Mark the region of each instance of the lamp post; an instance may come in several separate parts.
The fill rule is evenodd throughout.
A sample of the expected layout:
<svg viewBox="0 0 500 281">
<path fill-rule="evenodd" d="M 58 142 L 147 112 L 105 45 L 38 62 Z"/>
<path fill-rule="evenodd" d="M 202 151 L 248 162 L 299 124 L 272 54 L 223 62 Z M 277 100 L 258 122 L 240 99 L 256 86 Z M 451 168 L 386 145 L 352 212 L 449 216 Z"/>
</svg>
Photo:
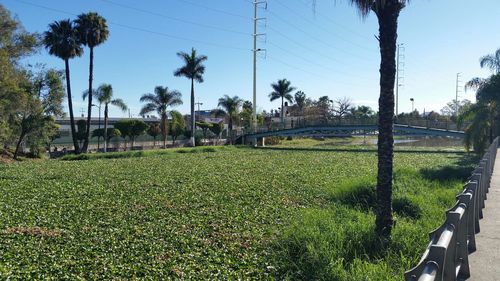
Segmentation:
<svg viewBox="0 0 500 281">
<path fill-rule="evenodd" d="M 412 114 L 414 111 L 414 98 L 410 98 L 410 100 L 412 103 Z"/>
</svg>

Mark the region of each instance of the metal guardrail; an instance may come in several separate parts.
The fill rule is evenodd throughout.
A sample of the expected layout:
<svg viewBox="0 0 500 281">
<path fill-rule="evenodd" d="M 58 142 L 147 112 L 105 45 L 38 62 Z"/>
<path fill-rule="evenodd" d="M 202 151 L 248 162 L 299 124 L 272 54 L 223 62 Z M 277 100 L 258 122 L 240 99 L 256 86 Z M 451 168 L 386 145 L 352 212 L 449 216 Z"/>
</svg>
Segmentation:
<svg viewBox="0 0 500 281">
<path fill-rule="evenodd" d="M 433 281 L 464 280 L 470 277 L 470 272 L 468 259 L 468 255 L 476 251 L 475 234 L 479 233 L 480 229 L 479 221 L 483 216 L 482 211 L 485 206 L 485 200 L 486 200 L 497 152 L 500 138 L 496 138 L 484 155 L 478 166 L 473 172 L 465 186 L 463 191 L 457 197 L 457 201 L 454 207 L 446 212 L 446 219 L 443 225 L 429 234 L 430 242 L 420 261 L 417 266 L 405 273 L 405 279 L 408 281 Z"/>
</svg>

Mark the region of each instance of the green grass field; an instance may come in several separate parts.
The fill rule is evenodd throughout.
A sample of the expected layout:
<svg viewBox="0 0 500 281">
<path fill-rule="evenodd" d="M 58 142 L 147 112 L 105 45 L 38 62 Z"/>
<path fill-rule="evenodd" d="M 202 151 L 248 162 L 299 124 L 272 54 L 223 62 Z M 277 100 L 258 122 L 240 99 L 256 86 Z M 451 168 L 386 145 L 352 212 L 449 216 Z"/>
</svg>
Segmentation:
<svg viewBox="0 0 500 281">
<path fill-rule="evenodd" d="M 311 150 L 306 147 L 302 150 L 282 149 L 219 148 L 183 151 L 199 153 L 149 152 L 129 158 L 66 161 L 58 160 L 25 162 L 0 166 L 0 279 L 153 279 L 204 279 L 401 280 L 403 272 L 417 262 L 428 242 L 427 232 L 442 223 L 445 209 L 452 206 L 456 195 L 477 160 L 462 152 L 447 151 L 434 153 L 427 150 L 398 152 L 395 157 L 395 204 L 397 223 L 390 248 L 382 252 L 376 250 L 377 241 L 373 236 L 374 216 L 372 211 L 376 170 L 376 153 L 372 151 Z"/>
</svg>

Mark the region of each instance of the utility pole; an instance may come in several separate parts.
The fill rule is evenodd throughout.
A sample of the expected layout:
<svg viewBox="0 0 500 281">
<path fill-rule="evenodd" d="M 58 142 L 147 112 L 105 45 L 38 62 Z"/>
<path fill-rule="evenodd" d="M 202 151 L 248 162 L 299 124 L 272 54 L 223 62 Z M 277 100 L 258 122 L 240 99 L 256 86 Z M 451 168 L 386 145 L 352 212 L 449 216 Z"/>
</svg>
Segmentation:
<svg viewBox="0 0 500 281">
<path fill-rule="evenodd" d="M 396 67 L 396 72 L 395 103 L 395 113 L 396 117 L 398 116 L 399 112 L 399 87 L 403 85 L 399 82 L 405 78 L 399 73 L 403 72 L 404 75 L 404 43 L 402 43 L 397 45 L 397 53 L 396 60 L 397 58 Z"/>
<path fill-rule="evenodd" d="M 461 73 L 457 73 L 456 80 L 456 86 L 455 103 L 455 115 L 457 118 L 458 114 L 459 101 L 458 99 L 462 81 L 461 80 Z"/>
<path fill-rule="evenodd" d="M 200 106 L 204 105 L 202 104 L 204 103 L 199 102 L 199 99 L 198 102 L 197 102 L 194 104 L 198 106 L 198 112 L 200 112 Z"/>
<path fill-rule="evenodd" d="M 267 1 L 262 1 L 254 0 L 253 3 L 254 7 L 253 30 L 253 50 L 252 48 L 253 56 L 253 99 L 252 103 L 253 107 L 252 114 L 252 131 L 256 133 L 257 123 L 256 112 L 257 104 L 256 106 L 257 98 L 256 99 L 257 92 L 256 88 L 257 86 L 257 53 L 264 50 L 260 49 L 257 49 L 257 38 L 266 34 L 261 32 L 261 34 L 257 33 L 257 26 L 258 22 L 266 18 L 258 18 L 258 11 L 259 5 L 264 4 L 265 9 L 267 9 Z"/>
</svg>

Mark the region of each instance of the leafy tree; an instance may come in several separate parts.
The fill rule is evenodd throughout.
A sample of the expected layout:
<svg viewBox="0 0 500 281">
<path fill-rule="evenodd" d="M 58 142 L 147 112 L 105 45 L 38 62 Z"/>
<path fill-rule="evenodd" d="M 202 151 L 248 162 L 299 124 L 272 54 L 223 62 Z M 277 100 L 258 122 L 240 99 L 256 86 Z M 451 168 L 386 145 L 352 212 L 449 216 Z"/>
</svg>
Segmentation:
<svg viewBox="0 0 500 281">
<path fill-rule="evenodd" d="M 281 99 L 281 120 L 283 128 L 285 126 L 284 111 L 284 101 L 285 99 L 291 103 L 293 102 L 293 97 L 291 94 L 295 89 L 295 88 L 291 86 L 291 82 L 286 79 L 282 79 L 277 81 L 277 83 L 272 83 L 271 86 L 273 90 L 274 91 L 269 94 L 269 97 L 271 102 L 278 99 Z"/>
<path fill-rule="evenodd" d="M 209 130 L 213 125 L 212 123 L 206 122 L 196 122 L 196 126 L 202 129 L 203 135 L 203 139 L 206 140 L 207 138 L 207 134 Z"/>
<path fill-rule="evenodd" d="M 237 96 L 231 97 L 227 95 L 219 99 L 218 104 L 219 108 L 213 111 L 214 116 L 224 116 L 228 118 L 228 128 L 230 136 L 230 143 L 233 144 L 233 123 L 235 118 L 237 118 L 240 109 L 243 103 L 243 100 Z"/>
<path fill-rule="evenodd" d="M 156 147 L 156 139 L 162 132 L 162 130 L 158 124 L 151 124 L 147 132 L 147 134 L 153 137 L 154 141 L 153 147 Z"/>
<path fill-rule="evenodd" d="M 78 15 L 77 19 L 75 20 L 76 28 L 78 32 L 79 39 L 82 44 L 88 47 L 90 52 L 89 57 L 89 73 L 88 102 L 87 125 L 86 132 L 87 132 L 82 150 L 85 154 L 87 151 L 90 139 L 90 129 L 93 97 L 92 96 L 93 71 L 94 65 L 93 63 L 94 59 L 94 48 L 107 40 L 109 36 L 109 30 L 105 19 L 97 13 L 91 12 Z"/>
<path fill-rule="evenodd" d="M 472 105 L 471 101 L 470 101 L 466 99 L 461 101 L 453 100 L 452 101 L 447 103 L 447 105 L 440 110 L 442 115 L 450 117 L 451 120 L 455 122 L 457 121 L 457 116 L 461 115 L 464 112 Z"/>
<path fill-rule="evenodd" d="M 212 125 L 210 128 L 210 129 L 214 135 L 215 135 L 217 139 L 215 143 L 218 145 L 219 142 L 223 131 L 224 131 L 224 122 L 221 122 L 217 123 L 212 123 Z"/>
<path fill-rule="evenodd" d="M 185 77 L 191 80 L 191 120 L 190 125 L 192 133 L 191 136 L 191 145 L 195 147 L 195 143 L 194 134 L 196 125 L 195 124 L 195 101 L 194 82 L 202 83 L 204 81 L 203 76 L 206 67 L 202 64 L 208 59 L 207 56 L 201 55 L 199 56 L 194 48 L 192 48 L 191 53 L 180 52 L 176 54 L 183 60 L 184 64 L 181 68 L 177 69 L 174 73 L 175 76 L 180 77 Z"/>
<path fill-rule="evenodd" d="M 109 138 L 106 135 L 108 131 L 109 105 L 115 106 L 122 110 L 123 112 L 127 111 L 128 107 L 122 99 L 113 99 L 113 87 L 109 84 L 101 84 L 98 89 L 94 93 L 99 103 L 104 105 L 104 128 L 103 132 L 104 134 L 103 139 L 105 140 L 104 145 L 104 152 L 107 152 L 108 141 L 105 141 Z M 83 97 L 84 101 L 87 97 L 90 97 L 88 90 L 83 93 Z"/>
<path fill-rule="evenodd" d="M 140 115 L 144 115 L 154 111 L 160 116 L 161 120 L 160 126 L 162 131 L 163 139 L 163 145 L 166 149 L 166 145 L 168 130 L 168 108 L 177 106 L 182 104 L 182 94 L 175 90 L 170 91 L 168 87 L 156 86 L 153 94 L 149 93 L 143 95 L 140 99 L 141 102 L 146 102 L 146 103 L 141 110 Z"/>
<path fill-rule="evenodd" d="M 54 69 L 50 69 L 46 71 L 41 71 L 34 79 L 34 89 L 37 95 L 39 100 L 41 100 L 44 113 L 49 115 L 58 116 L 63 116 L 64 112 L 62 104 L 64 100 L 65 90 L 63 84 L 63 73 Z"/>
<path fill-rule="evenodd" d="M 113 125 L 116 130 L 117 128 L 120 132 L 120 137 L 122 137 L 125 145 L 124 150 L 127 150 L 127 137 L 131 139 L 131 131 L 132 123 L 131 125 L 132 120 L 128 119 L 123 119 L 119 120 Z"/>
<path fill-rule="evenodd" d="M 139 136 L 144 135 L 146 131 L 149 127 L 144 121 L 140 120 L 131 120 L 130 136 L 132 142 L 132 146 L 136 145 L 135 144 L 135 139 Z"/>
<path fill-rule="evenodd" d="M 102 138 L 107 142 L 109 143 L 112 138 L 121 136 L 121 132 L 118 129 L 114 128 L 107 128 L 106 133 L 102 127 L 101 129 L 97 129 L 92 131 L 92 138 L 96 137 L 98 138 Z"/>
<path fill-rule="evenodd" d="M 349 0 L 349 3 L 357 9 L 362 17 L 367 17 L 370 12 L 374 12 L 377 17 L 379 25 L 379 36 L 377 37 L 379 44 L 381 57 L 380 70 L 380 85 L 378 135 L 378 159 L 377 192 L 376 227 L 376 232 L 382 240 L 383 245 L 389 240 L 394 223 L 392 207 L 393 160 L 393 154 L 394 142 L 393 138 L 394 100 L 394 92 L 396 68 L 396 53 L 398 18 L 401 11 L 410 0 Z"/>
<path fill-rule="evenodd" d="M 172 134 L 173 146 L 175 146 L 175 142 L 179 136 L 183 135 L 186 131 L 185 129 L 186 127 L 184 118 L 180 112 L 173 110 L 175 111 L 171 111 L 172 121 L 171 120 L 170 131 L 171 136 Z"/>
<path fill-rule="evenodd" d="M 86 137 L 86 133 L 87 123 L 85 119 L 81 119 L 76 122 L 77 128 L 77 132 L 76 134 L 80 147 L 84 141 Z"/>
<path fill-rule="evenodd" d="M 78 33 L 72 22 L 69 20 L 63 20 L 54 22 L 49 25 L 49 30 L 44 33 L 44 44 L 50 55 L 53 55 L 65 61 L 65 68 L 66 86 L 68 101 L 68 106 L 70 117 L 70 123 L 73 142 L 75 152 L 79 154 L 80 150 L 77 138 L 73 110 L 71 89 L 70 76 L 69 60 L 82 55 L 83 51 Z"/>
<path fill-rule="evenodd" d="M 374 116 L 375 114 L 374 110 L 370 107 L 369 106 L 361 105 L 362 106 L 352 107 L 351 110 L 351 115 L 356 118 L 370 118 Z"/>
</svg>

